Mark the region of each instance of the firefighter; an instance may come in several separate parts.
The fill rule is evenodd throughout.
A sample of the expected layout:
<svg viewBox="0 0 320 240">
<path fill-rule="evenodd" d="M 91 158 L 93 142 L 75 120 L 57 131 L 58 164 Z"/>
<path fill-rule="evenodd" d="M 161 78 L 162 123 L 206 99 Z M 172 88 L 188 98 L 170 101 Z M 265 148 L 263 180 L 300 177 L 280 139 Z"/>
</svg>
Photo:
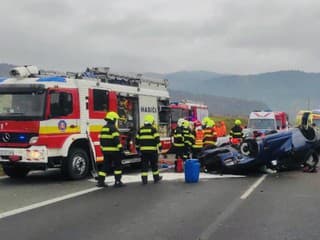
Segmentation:
<svg viewBox="0 0 320 240">
<path fill-rule="evenodd" d="M 222 136 L 226 136 L 227 132 L 225 122 L 223 121 L 221 121 L 221 125 L 222 131 L 221 129 L 222 133 Z"/>
<path fill-rule="evenodd" d="M 195 128 L 194 127 L 193 135 L 195 136 L 195 140 L 192 146 L 192 157 L 193 159 L 197 159 L 198 157 L 198 155 L 201 151 L 203 147 L 203 140 L 204 134 L 202 129 L 201 122 L 200 121 L 196 121 L 194 124 Z"/>
<path fill-rule="evenodd" d="M 114 187 L 121 187 L 125 186 L 121 180 L 122 172 L 122 168 L 121 161 L 123 154 L 123 148 L 120 142 L 120 136 L 119 131 L 117 127 L 117 122 L 120 116 L 115 112 L 107 112 L 105 119 L 107 123 L 102 129 L 100 135 L 100 143 L 104 158 L 104 161 L 102 170 L 98 172 L 98 180 L 97 187 L 107 187 L 104 181 L 105 181 L 106 174 L 110 172 L 112 165 L 114 165 L 114 172 L 115 182 Z"/>
<path fill-rule="evenodd" d="M 203 146 L 206 148 L 214 147 L 216 146 L 217 136 L 216 132 L 214 130 L 215 123 L 212 119 L 208 119 L 206 122 L 205 128 L 204 131 Z"/>
<path fill-rule="evenodd" d="M 185 149 L 184 147 L 183 159 L 185 160 L 189 158 L 192 146 L 193 146 L 195 137 L 194 136 L 194 135 L 190 128 L 190 122 L 186 120 L 182 122 L 183 129 L 184 145 Z"/>
<path fill-rule="evenodd" d="M 221 126 L 219 122 L 218 122 L 213 126 L 213 130 L 217 133 L 217 137 L 221 137 Z"/>
<path fill-rule="evenodd" d="M 180 118 L 177 123 L 177 126 L 174 131 L 173 136 L 173 148 L 175 155 L 176 160 L 175 161 L 175 171 L 178 171 L 178 159 L 180 159 L 184 160 L 185 144 L 185 140 L 183 134 L 183 122 L 186 121 L 182 118 Z"/>
<path fill-rule="evenodd" d="M 180 118 L 177 123 L 177 127 L 175 128 L 173 136 L 173 143 L 174 151 L 176 155 L 176 159 L 181 158 L 183 159 L 183 157 L 185 146 L 185 140 L 183 134 L 183 123 L 185 120 L 181 118 Z"/>
<path fill-rule="evenodd" d="M 150 163 L 153 175 L 154 183 L 158 183 L 163 177 L 159 175 L 158 164 L 158 151 L 161 151 L 161 146 L 160 137 L 155 127 L 153 127 L 154 121 L 154 117 L 151 115 L 146 115 L 144 118 L 144 124 L 138 131 L 136 138 L 136 145 L 137 151 L 141 153 L 142 168 L 141 173 L 142 184 L 148 184 L 148 175 L 149 163 Z"/>
<path fill-rule="evenodd" d="M 205 129 L 206 127 L 207 122 L 211 120 L 210 119 L 209 117 L 204 117 L 202 120 L 202 129 Z"/>
<path fill-rule="evenodd" d="M 236 119 L 234 123 L 235 125 L 231 128 L 230 132 L 230 136 L 233 138 L 237 138 L 242 139 L 243 137 L 243 132 L 242 132 L 243 130 L 241 126 L 241 122 L 238 118 L 237 121 Z"/>
</svg>

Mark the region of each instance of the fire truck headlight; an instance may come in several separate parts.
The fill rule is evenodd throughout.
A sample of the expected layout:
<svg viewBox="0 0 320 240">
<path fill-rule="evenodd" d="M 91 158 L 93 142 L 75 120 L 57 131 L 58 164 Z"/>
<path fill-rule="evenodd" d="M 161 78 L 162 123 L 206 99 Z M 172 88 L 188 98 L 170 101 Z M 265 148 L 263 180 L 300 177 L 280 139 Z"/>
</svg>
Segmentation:
<svg viewBox="0 0 320 240">
<path fill-rule="evenodd" d="M 38 150 L 27 150 L 27 159 L 30 160 L 42 160 L 44 155 L 43 156 L 43 152 Z"/>
<path fill-rule="evenodd" d="M 40 138 L 36 137 L 32 137 L 31 139 L 30 137 L 29 144 L 35 144 L 38 140 Z"/>
</svg>

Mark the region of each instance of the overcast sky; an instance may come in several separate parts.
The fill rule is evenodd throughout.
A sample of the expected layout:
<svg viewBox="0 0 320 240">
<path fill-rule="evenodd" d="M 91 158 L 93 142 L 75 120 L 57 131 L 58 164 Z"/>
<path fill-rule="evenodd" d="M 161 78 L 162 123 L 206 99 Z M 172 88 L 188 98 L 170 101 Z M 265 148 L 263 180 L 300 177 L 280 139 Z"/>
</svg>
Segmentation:
<svg viewBox="0 0 320 240">
<path fill-rule="evenodd" d="M 224 73 L 238 73 L 243 74 L 290 69 L 297 69 L 312 72 L 320 72 L 320 0 L 150 0 L 6 0 L 1 0 L 0 13 L 0 28 L 1 32 L 0 51 L 0 62 L 19 64 L 35 64 L 43 68 L 78 71 L 82 70 L 87 66 L 109 66 L 116 71 L 155 72 L 163 73 L 184 70 L 206 70 Z"/>
</svg>

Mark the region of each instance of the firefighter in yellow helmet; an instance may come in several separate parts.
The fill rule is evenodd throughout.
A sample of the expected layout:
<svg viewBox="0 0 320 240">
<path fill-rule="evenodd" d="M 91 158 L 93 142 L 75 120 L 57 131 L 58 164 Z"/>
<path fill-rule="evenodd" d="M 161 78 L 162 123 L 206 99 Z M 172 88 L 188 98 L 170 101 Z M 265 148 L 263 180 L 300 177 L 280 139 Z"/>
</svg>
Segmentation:
<svg viewBox="0 0 320 240">
<path fill-rule="evenodd" d="M 230 132 L 230 136 L 233 138 L 238 138 L 242 139 L 243 137 L 243 132 L 242 132 L 243 130 L 241 126 L 241 121 L 238 119 L 236 119 L 234 123 L 235 125 L 231 128 Z"/>
<path fill-rule="evenodd" d="M 185 120 L 182 125 L 183 127 L 183 131 L 182 129 L 184 140 L 184 149 L 183 158 L 184 160 L 189 158 L 190 156 L 191 149 L 194 143 L 195 138 L 193 132 L 191 130 L 190 126 L 190 122 L 186 120 Z"/>
<path fill-rule="evenodd" d="M 174 129 L 173 136 L 173 146 L 174 152 L 176 155 L 176 159 L 180 158 L 183 159 L 184 148 L 185 144 L 185 140 L 183 134 L 183 122 L 186 121 L 182 118 L 180 118 L 177 123 L 177 127 Z"/>
<path fill-rule="evenodd" d="M 158 183 L 163 177 L 159 175 L 158 164 L 158 152 L 161 151 L 161 146 L 160 137 L 158 132 L 154 126 L 153 126 L 155 121 L 153 115 L 146 115 L 144 118 L 144 124 L 138 131 L 136 138 L 136 147 L 138 152 L 141 152 L 141 166 L 142 164 L 141 174 L 142 184 L 148 184 L 148 175 L 149 163 L 150 163 L 153 175 L 154 183 Z"/>
<path fill-rule="evenodd" d="M 114 172 L 115 182 L 114 187 L 121 187 L 125 185 L 121 182 L 122 170 L 121 159 L 123 155 L 123 148 L 120 142 L 120 135 L 119 131 L 116 126 L 116 122 L 119 120 L 119 115 L 115 112 L 107 112 L 105 119 L 107 123 L 102 129 L 100 135 L 100 143 L 104 158 L 104 161 L 102 170 L 98 172 L 98 182 L 97 187 L 107 187 L 104 181 L 106 176 L 110 171 L 111 166 L 114 165 Z"/>
<path fill-rule="evenodd" d="M 194 142 L 192 146 L 192 158 L 197 159 L 199 154 L 202 150 L 203 146 L 203 141 L 204 133 L 202 127 L 202 125 L 200 121 L 196 121 L 194 124 L 194 128 L 193 135 L 195 138 Z"/>
<path fill-rule="evenodd" d="M 202 122 L 202 128 L 205 129 L 206 127 L 207 122 L 211 120 L 209 117 L 205 117 L 203 118 L 201 124 Z"/>
<path fill-rule="evenodd" d="M 205 127 L 203 131 L 204 135 L 203 142 L 203 146 L 206 148 L 213 146 L 216 146 L 217 136 L 216 132 L 214 131 L 215 121 L 209 118 L 206 122 Z"/>
</svg>

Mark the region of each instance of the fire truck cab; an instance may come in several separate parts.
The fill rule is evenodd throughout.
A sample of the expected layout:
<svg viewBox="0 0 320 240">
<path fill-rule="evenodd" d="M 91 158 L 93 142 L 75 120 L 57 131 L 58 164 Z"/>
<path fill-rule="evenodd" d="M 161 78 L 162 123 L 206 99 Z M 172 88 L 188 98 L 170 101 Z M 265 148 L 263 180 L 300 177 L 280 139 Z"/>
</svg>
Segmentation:
<svg viewBox="0 0 320 240">
<path fill-rule="evenodd" d="M 283 112 L 275 112 L 275 117 L 277 126 L 277 130 L 288 130 L 288 117 L 287 113 Z"/>
<path fill-rule="evenodd" d="M 170 104 L 171 114 L 171 130 L 175 129 L 177 125 L 177 121 L 181 118 L 185 119 L 191 122 L 194 122 L 198 120 L 201 121 L 204 117 L 208 117 L 209 116 L 208 107 L 207 105 L 199 103 L 195 103 L 190 101 L 185 101 L 181 102 L 175 102 Z"/>
<path fill-rule="evenodd" d="M 164 149 L 170 146 L 169 132 L 170 128 L 169 124 L 170 114 L 168 110 L 169 102 L 168 81 L 145 78 L 140 74 L 134 76 L 109 72 L 109 68 L 89 68 L 82 74 L 71 73 L 61 74 L 50 72 L 42 72 L 32 65 L 13 69 L 10 78 L 0 78 L 0 161 L 6 174 L 14 178 L 26 176 L 30 170 L 42 170 L 59 167 L 64 175 L 70 179 L 81 179 L 88 175 L 91 165 L 90 158 L 94 158 L 98 164 L 104 160 L 100 148 L 99 135 L 103 125 L 106 112 L 111 111 L 116 111 L 120 115 L 119 126 L 122 143 L 126 157 L 122 160 L 123 164 L 139 162 L 135 147 L 135 136 L 139 126 L 143 124 L 143 119 L 146 114 L 150 114 L 154 116 Z"/>
</svg>

